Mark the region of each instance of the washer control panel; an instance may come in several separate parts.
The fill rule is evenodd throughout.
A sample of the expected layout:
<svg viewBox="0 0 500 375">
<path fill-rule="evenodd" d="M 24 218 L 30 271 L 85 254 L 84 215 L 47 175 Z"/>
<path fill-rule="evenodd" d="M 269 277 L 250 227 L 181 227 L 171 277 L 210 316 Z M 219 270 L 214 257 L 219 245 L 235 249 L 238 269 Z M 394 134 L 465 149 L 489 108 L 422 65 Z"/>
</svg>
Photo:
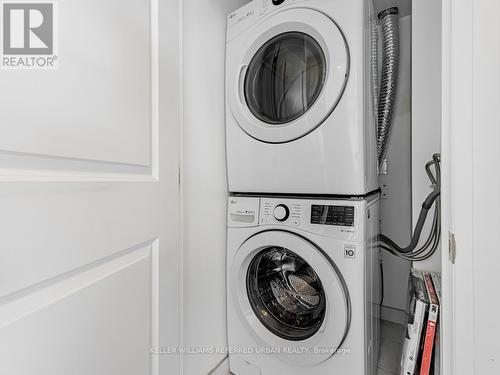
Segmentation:
<svg viewBox="0 0 500 375">
<path fill-rule="evenodd" d="M 362 201 L 344 200 L 307 199 L 270 197 L 261 197 L 258 224 L 260 226 L 270 226 L 274 225 L 283 226 L 300 229 L 313 233 L 318 233 L 327 235 L 346 234 L 352 235 L 357 232 L 357 228 L 363 228 L 363 215 L 360 215 L 360 209 L 363 204 Z"/>
<path fill-rule="evenodd" d="M 284 204 L 278 204 L 274 209 L 274 218 L 279 221 L 282 222 L 286 221 L 288 218 L 290 214 L 290 211 L 288 207 Z"/>
<path fill-rule="evenodd" d="M 270 229 L 280 229 L 308 233 L 312 233 L 341 240 L 356 241 L 364 241 L 366 221 L 372 217 L 370 207 L 376 204 L 378 197 L 373 196 L 366 199 L 352 199 L 302 198 L 271 196 L 243 196 L 235 195 L 228 198 L 228 228 L 254 228 L 259 231 Z"/>
<path fill-rule="evenodd" d="M 313 204 L 311 207 L 311 218 L 310 220 L 311 224 L 329 225 L 333 225 L 350 227 L 354 226 L 354 216 L 355 214 L 353 206 L 325 205 L 317 205 Z"/>
<path fill-rule="evenodd" d="M 227 221 L 229 227 L 248 227 L 257 226 L 259 221 L 259 209 L 260 199 L 252 197 L 229 197 L 228 202 L 228 214 Z"/>
<path fill-rule="evenodd" d="M 301 222 L 302 209 L 302 205 L 303 204 L 263 198 L 261 200 L 261 213 L 260 224 L 266 224 L 279 223 L 296 226 L 300 226 Z"/>
</svg>

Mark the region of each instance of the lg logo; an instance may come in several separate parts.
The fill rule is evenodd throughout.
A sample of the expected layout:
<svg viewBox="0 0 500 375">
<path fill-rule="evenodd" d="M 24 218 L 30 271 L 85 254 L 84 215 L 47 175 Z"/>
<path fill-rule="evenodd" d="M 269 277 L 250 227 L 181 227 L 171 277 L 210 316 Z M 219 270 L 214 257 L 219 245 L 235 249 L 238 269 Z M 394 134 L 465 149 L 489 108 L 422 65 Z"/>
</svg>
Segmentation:
<svg viewBox="0 0 500 375">
<path fill-rule="evenodd" d="M 4 55 L 52 55 L 53 52 L 54 25 L 53 8 L 53 3 L 3 3 L 3 23 L 4 27 L 3 48 Z"/>
</svg>

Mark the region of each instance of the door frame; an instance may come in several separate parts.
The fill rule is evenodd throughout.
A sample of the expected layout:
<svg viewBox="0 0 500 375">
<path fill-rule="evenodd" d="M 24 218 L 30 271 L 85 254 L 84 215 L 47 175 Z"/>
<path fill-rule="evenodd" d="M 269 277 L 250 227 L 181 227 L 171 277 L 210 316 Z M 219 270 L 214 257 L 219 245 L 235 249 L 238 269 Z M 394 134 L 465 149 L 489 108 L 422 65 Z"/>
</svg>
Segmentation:
<svg viewBox="0 0 500 375">
<path fill-rule="evenodd" d="M 474 168 L 473 140 L 474 48 L 474 0 L 443 0 L 443 47 L 442 56 L 443 60 L 442 102 L 443 106 L 442 129 L 442 201 L 443 209 L 442 226 L 443 230 L 442 253 L 442 289 L 444 303 L 442 307 L 442 374 L 447 375 L 465 375 L 474 374 L 474 309 L 472 301 L 474 296 L 473 241 L 473 186 Z M 450 261 L 449 248 L 458 244 L 455 262 Z"/>
</svg>

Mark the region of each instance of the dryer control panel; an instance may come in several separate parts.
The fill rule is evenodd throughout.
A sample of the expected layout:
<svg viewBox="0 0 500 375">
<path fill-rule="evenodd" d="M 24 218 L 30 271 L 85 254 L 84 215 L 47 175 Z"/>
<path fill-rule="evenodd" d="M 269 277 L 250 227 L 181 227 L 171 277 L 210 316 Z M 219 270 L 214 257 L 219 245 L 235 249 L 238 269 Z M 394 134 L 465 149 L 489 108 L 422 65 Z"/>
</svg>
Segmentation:
<svg viewBox="0 0 500 375">
<path fill-rule="evenodd" d="M 228 31 L 227 40 L 230 40 L 241 32 L 255 23 L 262 17 L 280 9 L 281 8 L 295 3 L 305 2 L 309 0 L 254 0 L 228 15 L 227 20 L 227 27 Z"/>
</svg>

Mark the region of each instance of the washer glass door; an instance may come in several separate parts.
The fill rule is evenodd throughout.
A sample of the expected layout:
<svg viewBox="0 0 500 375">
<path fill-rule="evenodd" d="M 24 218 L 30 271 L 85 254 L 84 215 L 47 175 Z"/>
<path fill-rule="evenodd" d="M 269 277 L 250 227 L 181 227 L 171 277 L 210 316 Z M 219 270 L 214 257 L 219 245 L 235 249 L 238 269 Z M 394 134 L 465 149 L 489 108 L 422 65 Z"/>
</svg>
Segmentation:
<svg viewBox="0 0 500 375">
<path fill-rule="evenodd" d="M 273 125 L 282 125 L 290 122 L 302 116 L 318 99 L 326 79 L 327 67 L 325 55 L 319 43 L 309 35 L 299 32 L 287 32 L 276 36 L 262 46 L 251 61 L 246 74 L 244 88 L 246 102 L 253 115 L 263 122 Z"/>
<path fill-rule="evenodd" d="M 288 363 L 310 365 L 321 363 L 333 355 L 346 338 L 350 326 L 351 308 L 349 293 L 344 278 L 335 263 L 321 248 L 302 236 L 284 230 L 268 230 L 257 233 L 249 238 L 241 245 L 232 259 L 229 272 L 228 291 L 230 295 L 229 303 L 233 304 L 244 325 L 257 345 L 275 348 L 329 348 L 324 352 L 301 356 L 286 352 L 280 353 L 279 358 Z M 341 248 L 343 242 L 331 240 L 328 245 L 334 248 Z"/>
<path fill-rule="evenodd" d="M 289 249 L 273 246 L 263 250 L 255 256 L 250 265 L 247 274 L 247 291 L 251 306 L 259 320 L 272 332 L 276 335 L 287 340 L 295 341 L 304 340 L 314 335 L 321 328 L 326 312 L 326 299 L 322 284 L 317 274 L 307 262 Z"/>
</svg>

